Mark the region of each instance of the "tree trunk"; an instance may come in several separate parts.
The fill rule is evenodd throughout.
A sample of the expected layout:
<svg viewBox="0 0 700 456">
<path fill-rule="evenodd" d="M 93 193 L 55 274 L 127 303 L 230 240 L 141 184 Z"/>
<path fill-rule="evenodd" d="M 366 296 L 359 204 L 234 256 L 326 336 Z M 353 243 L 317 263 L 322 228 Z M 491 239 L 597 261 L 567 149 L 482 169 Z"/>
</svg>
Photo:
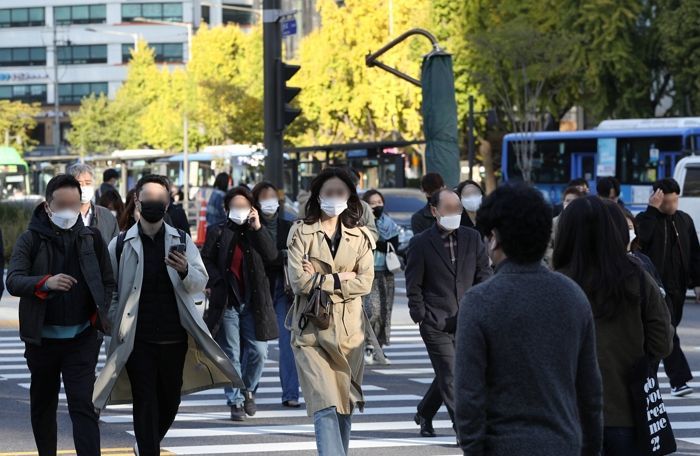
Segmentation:
<svg viewBox="0 0 700 456">
<path fill-rule="evenodd" d="M 496 181 L 492 148 L 491 142 L 483 138 L 479 138 L 479 153 L 481 157 L 485 172 L 485 190 L 486 194 L 489 194 L 496 189 Z"/>
</svg>

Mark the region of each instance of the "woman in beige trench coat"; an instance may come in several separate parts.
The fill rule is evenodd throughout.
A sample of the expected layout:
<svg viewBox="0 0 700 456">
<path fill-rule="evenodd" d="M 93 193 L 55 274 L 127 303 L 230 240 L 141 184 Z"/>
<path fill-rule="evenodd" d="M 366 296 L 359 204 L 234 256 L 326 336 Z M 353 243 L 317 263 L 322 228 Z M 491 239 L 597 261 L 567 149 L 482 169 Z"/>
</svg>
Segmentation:
<svg viewBox="0 0 700 456">
<path fill-rule="evenodd" d="M 299 377 L 309 416 L 313 416 L 319 455 L 345 456 L 348 451 L 352 412 L 355 407 L 363 410 L 364 400 L 361 387 L 364 367 L 363 349 L 365 340 L 362 297 L 370 292 L 374 274 L 373 257 L 374 241 L 369 231 L 361 225 L 362 207 L 349 174 L 342 168 L 327 168 L 314 179 L 311 186 L 311 195 L 307 204 L 305 220 L 294 223 L 288 238 L 288 271 L 290 283 L 296 296 L 291 322 L 291 341 Z M 302 317 L 317 274 L 323 278 L 323 290 L 328 293 L 332 302 L 332 315 L 329 328 L 320 331 L 313 323 L 304 324 Z"/>
</svg>

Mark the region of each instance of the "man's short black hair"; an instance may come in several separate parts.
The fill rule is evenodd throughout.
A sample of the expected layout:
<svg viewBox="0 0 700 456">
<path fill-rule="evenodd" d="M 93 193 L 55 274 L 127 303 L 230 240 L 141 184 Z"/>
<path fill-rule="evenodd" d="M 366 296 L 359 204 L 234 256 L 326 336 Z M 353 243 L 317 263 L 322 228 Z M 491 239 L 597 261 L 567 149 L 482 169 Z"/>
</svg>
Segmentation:
<svg viewBox="0 0 700 456">
<path fill-rule="evenodd" d="M 148 183 L 155 183 L 163 186 L 168 194 L 170 194 L 170 183 L 167 177 L 160 175 L 150 174 L 152 175 L 147 175 L 140 178 L 136 185 L 136 194 L 139 195 L 144 185 Z"/>
<path fill-rule="evenodd" d="M 429 199 L 429 204 L 434 207 L 437 208 L 439 204 L 442 193 L 445 192 L 453 193 L 459 197 L 459 196 L 455 191 L 455 190 L 448 188 L 441 188 L 434 192 Z"/>
<path fill-rule="evenodd" d="M 679 183 L 675 179 L 671 178 L 665 178 L 654 182 L 653 187 L 653 191 L 658 191 L 656 190 L 661 189 L 664 194 L 671 194 L 675 193 L 680 195 L 681 191 Z"/>
<path fill-rule="evenodd" d="M 48 183 L 46 187 L 45 193 L 45 197 L 46 201 L 50 203 L 53 198 L 53 193 L 57 190 L 61 188 L 68 188 L 73 187 L 78 189 L 80 195 L 82 195 L 80 184 L 75 177 L 69 174 L 58 174 L 51 179 Z"/>
<path fill-rule="evenodd" d="M 112 168 L 108 168 L 110 169 L 106 169 L 103 173 L 103 181 L 106 182 L 113 179 L 118 179 L 119 175 L 118 171 Z"/>
<path fill-rule="evenodd" d="M 522 183 L 504 185 L 498 188 L 491 194 L 485 198 L 477 213 L 476 225 L 484 236 L 490 236 L 494 230 L 497 234 L 497 239 L 508 258 L 519 264 L 541 262 L 550 241 L 552 225 L 552 210 L 539 191 Z"/>
<path fill-rule="evenodd" d="M 432 195 L 436 191 L 441 188 L 445 186 L 444 181 L 441 175 L 437 173 L 426 173 L 421 180 L 421 188 L 426 194 Z"/>
<path fill-rule="evenodd" d="M 620 183 L 615 177 L 609 176 L 602 177 L 597 181 L 596 189 L 598 196 L 608 198 L 611 190 L 615 190 L 615 196 L 620 196 Z"/>
</svg>

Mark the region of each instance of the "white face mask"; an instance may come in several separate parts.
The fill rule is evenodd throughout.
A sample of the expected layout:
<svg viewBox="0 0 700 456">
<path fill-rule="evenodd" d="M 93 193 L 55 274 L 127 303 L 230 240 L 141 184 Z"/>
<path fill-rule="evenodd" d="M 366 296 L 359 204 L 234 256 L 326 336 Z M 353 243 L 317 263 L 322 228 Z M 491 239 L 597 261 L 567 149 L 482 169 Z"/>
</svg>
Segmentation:
<svg viewBox="0 0 700 456">
<path fill-rule="evenodd" d="M 261 200 L 260 205 L 262 213 L 266 215 L 274 215 L 277 211 L 279 207 L 279 201 L 273 198 L 271 199 Z"/>
<path fill-rule="evenodd" d="M 629 231 L 629 235 L 630 243 L 634 241 L 636 238 L 636 234 L 634 229 L 630 229 Z"/>
<path fill-rule="evenodd" d="M 110 210 L 110 214 L 111 212 L 112 214 L 116 219 L 118 214 L 116 210 Z"/>
<path fill-rule="evenodd" d="M 347 200 L 342 198 L 320 198 L 320 203 L 321 209 L 326 215 L 330 217 L 334 217 L 338 216 L 347 209 Z"/>
<path fill-rule="evenodd" d="M 482 201 L 482 195 L 473 195 L 471 196 L 465 197 L 461 199 L 462 205 L 466 211 L 471 212 L 476 212 L 480 206 Z"/>
<path fill-rule="evenodd" d="M 87 186 L 81 186 L 81 203 L 85 204 L 86 203 L 90 202 L 93 198 L 95 194 L 95 190 L 94 186 L 90 185 L 85 185 Z"/>
<path fill-rule="evenodd" d="M 247 222 L 250 213 L 250 209 L 232 208 L 229 212 L 229 217 L 235 224 L 242 225 Z"/>
<path fill-rule="evenodd" d="M 454 215 L 440 216 L 438 222 L 445 230 L 452 231 L 458 229 L 460 225 L 461 221 L 461 214 L 456 214 Z"/>
<path fill-rule="evenodd" d="M 50 212 L 49 215 L 50 220 L 58 227 L 65 230 L 69 229 L 73 227 L 77 221 L 80 214 L 78 211 L 73 211 L 69 209 L 66 209 L 55 212 L 49 209 Z"/>
</svg>

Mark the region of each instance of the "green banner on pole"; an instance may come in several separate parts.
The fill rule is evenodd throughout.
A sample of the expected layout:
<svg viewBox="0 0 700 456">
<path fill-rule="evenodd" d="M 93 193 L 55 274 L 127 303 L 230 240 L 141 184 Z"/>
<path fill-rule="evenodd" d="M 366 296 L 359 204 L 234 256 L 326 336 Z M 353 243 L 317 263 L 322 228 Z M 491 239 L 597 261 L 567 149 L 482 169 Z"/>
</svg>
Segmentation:
<svg viewBox="0 0 700 456">
<path fill-rule="evenodd" d="M 459 183 L 460 173 L 457 120 L 457 109 L 455 95 L 454 76 L 451 55 L 443 52 L 433 52 L 425 57 L 422 64 L 421 80 L 422 86 L 422 109 L 426 147 L 426 171 L 440 173 L 448 187 L 454 187 Z"/>
</svg>

